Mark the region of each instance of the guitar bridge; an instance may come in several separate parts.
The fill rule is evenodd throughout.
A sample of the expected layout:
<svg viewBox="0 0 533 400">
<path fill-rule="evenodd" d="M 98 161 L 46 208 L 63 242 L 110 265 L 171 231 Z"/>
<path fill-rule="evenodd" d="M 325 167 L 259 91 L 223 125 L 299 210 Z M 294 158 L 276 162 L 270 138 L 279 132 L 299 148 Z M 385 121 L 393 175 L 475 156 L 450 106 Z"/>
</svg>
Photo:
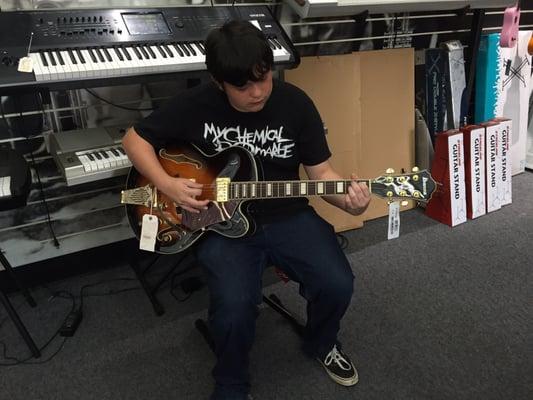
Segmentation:
<svg viewBox="0 0 533 400">
<path fill-rule="evenodd" d="M 229 196 L 230 178 L 226 177 L 221 177 L 216 179 L 216 201 L 219 202 L 226 202 L 229 200 Z"/>
<path fill-rule="evenodd" d="M 149 207 L 152 205 L 153 192 L 152 188 L 149 184 L 142 187 L 135 188 L 121 191 L 121 204 L 126 204 L 142 206 Z"/>
</svg>

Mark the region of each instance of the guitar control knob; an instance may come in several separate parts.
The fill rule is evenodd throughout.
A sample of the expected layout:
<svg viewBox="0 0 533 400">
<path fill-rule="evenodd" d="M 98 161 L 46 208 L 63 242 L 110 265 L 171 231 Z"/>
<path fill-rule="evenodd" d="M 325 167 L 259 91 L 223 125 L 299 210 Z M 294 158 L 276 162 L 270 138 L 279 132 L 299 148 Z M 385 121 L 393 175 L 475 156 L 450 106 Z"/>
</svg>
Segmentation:
<svg viewBox="0 0 533 400">
<path fill-rule="evenodd" d="M 6 66 L 10 66 L 14 64 L 13 58 L 8 56 L 6 56 L 2 58 L 2 64 L 4 64 Z"/>
<path fill-rule="evenodd" d="M 396 171 L 392 168 L 387 168 L 386 171 L 387 174 L 394 174 L 395 172 Z"/>
<path fill-rule="evenodd" d="M 419 175 L 413 175 L 412 178 L 412 180 L 416 182 L 419 181 Z"/>
<path fill-rule="evenodd" d="M 421 170 L 416 166 L 415 165 L 412 169 L 412 172 L 418 172 Z"/>
<path fill-rule="evenodd" d="M 393 196 L 393 192 L 391 191 L 387 191 L 386 195 L 388 196 L 386 197 L 392 197 Z"/>
</svg>

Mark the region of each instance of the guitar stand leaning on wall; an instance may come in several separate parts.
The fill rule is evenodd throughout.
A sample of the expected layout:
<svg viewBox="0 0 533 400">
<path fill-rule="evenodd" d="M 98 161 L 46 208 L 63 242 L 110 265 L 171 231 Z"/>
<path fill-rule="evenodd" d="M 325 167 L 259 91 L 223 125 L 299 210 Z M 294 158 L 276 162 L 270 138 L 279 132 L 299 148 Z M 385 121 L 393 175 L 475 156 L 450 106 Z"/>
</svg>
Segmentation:
<svg viewBox="0 0 533 400">
<path fill-rule="evenodd" d="M 35 343 L 21 320 L 18 314 L 1 287 L 0 288 L 0 299 L 20 334 L 26 343 L 32 354 L 35 358 L 39 358 L 41 354 Z M 17 278 L 12 267 L 4 255 L 0 248 L 0 264 L 1 264 L 22 293 L 31 307 L 35 307 L 36 303 L 27 288 L 23 287 Z"/>
</svg>

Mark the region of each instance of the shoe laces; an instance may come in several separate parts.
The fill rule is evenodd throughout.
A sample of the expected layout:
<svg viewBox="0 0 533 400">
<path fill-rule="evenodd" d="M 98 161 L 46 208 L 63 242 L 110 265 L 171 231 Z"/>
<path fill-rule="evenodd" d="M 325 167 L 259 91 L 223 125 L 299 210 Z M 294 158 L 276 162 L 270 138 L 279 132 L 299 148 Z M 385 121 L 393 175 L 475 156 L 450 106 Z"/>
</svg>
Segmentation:
<svg viewBox="0 0 533 400">
<path fill-rule="evenodd" d="M 350 362 L 344 358 L 337 348 L 335 344 L 333 348 L 330 352 L 329 352 L 324 361 L 324 364 L 328 366 L 332 364 L 333 362 L 337 364 L 341 369 L 347 371 L 351 370 L 352 366 Z"/>
</svg>

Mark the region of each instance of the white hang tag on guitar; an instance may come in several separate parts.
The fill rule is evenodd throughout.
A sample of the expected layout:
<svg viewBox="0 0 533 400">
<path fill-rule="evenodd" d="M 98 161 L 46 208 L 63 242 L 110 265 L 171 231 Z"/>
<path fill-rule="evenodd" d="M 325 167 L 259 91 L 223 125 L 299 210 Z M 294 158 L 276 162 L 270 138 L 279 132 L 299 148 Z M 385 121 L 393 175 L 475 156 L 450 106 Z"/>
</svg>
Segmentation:
<svg viewBox="0 0 533 400">
<path fill-rule="evenodd" d="M 389 208 L 388 231 L 388 240 L 394 239 L 399 237 L 400 229 L 400 204 L 398 201 L 394 201 L 389 204 Z"/>
<path fill-rule="evenodd" d="M 155 250 L 156 237 L 158 232 L 158 219 L 155 215 L 148 214 L 143 215 L 139 247 L 142 251 L 143 250 L 154 252 Z"/>
</svg>

